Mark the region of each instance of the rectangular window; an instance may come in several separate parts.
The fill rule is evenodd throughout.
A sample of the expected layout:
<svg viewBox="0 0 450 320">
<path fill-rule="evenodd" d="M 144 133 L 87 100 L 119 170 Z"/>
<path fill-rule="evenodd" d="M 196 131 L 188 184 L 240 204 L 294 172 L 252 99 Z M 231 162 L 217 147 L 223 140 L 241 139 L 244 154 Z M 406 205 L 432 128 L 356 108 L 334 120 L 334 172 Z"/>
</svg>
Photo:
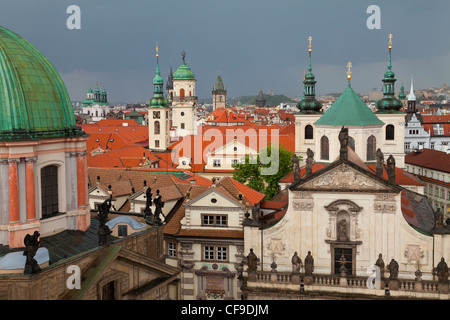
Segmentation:
<svg viewBox="0 0 450 320">
<path fill-rule="evenodd" d="M 42 218 L 50 216 L 58 212 L 59 208 L 58 195 L 58 167 L 54 165 L 50 165 L 45 167 L 41 169 L 41 200 Z"/>
<path fill-rule="evenodd" d="M 207 225 L 210 226 L 214 225 L 214 216 L 210 215 L 204 215 L 203 218 L 203 225 Z"/>
<path fill-rule="evenodd" d="M 176 243 L 170 242 L 168 244 L 168 253 L 167 251 L 168 256 L 172 257 L 176 257 L 177 255 L 177 247 Z"/>
<path fill-rule="evenodd" d="M 155 146 L 156 148 L 160 147 L 160 141 L 159 140 L 155 140 Z"/>
<path fill-rule="evenodd" d="M 221 167 L 221 160 L 216 160 L 218 159 L 214 160 L 213 161 L 213 167 Z"/>
<path fill-rule="evenodd" d="M 204 246 L 204 256 L 203 254 L 204 260 L 214 260 L 214 252 L 215 254 L 214 246 Z"/>
<path fill-rule="evenodd" d="M 118 228 L 118 235 L 119 237 L 123 236 L 121 237 L 126 237 L 128 235 L 127 232 L 127 225 L 119 225 Z"/>
<path fill-rule="evenodd" d="M 232 161 L 232 165 L 233 167 L 236 166 L 239 162 L 240 161 L 235 159 L 233 160 Z"/>
<path fill-rule="evenodd" d="M 185 124 L 183 123 L 181 123 L 181 129 L 185 129 Z"/>
<path fill-rule="evenodd" d="M 217 251 L 217 260 L 224 261 L 228 260 L 227 259 L 227 247 L 216 247 Z"/>
<path fill-rule="evenodd" d="M 202 225 L 205 226 L 217 226 L 222 227 L 227 226 L 227 215 L 208 215 L 204 214 L 206 215 L 202 215 Z"/>
<path fill-rule="evenodd" d="M 206 245 L 204 246 L 203 247 L 203 256 L 204 260 L 227 261 L 228 261 L 228 247 L 226 246 L 214 246 Z"/>
</svg>

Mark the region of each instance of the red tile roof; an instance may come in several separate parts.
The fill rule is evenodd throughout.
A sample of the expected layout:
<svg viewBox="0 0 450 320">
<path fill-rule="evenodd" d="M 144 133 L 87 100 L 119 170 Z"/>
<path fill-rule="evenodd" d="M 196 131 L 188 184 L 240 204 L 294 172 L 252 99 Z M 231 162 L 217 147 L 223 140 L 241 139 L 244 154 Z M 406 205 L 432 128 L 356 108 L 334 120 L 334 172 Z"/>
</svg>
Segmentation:
<svg viewBox="0 0 450 320">
<path fill-rule="evenodd" d="M 405 156 L 405 163 L 418 166 L 425 168 L 446 172 L 450 173 L 450 154 L 440 151 L 432 149 L 422 149 L 418 151 L 410 153 Z"/>
</svg>

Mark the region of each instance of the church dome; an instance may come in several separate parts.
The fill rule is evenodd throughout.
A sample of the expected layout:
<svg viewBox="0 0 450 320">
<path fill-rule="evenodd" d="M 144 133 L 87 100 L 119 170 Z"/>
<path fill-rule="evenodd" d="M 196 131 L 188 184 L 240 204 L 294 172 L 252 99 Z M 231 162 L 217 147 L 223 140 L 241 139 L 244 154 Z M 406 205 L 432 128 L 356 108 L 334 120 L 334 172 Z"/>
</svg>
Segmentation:
<svg viewBox="0 0 450 320">
<path fill-rule="evenodd" d="M 182 65 L 177 69 L 173 75 L 173 79 L 176 80 L 194 80 L 195 78 L 194 74 L 188 66 L 184 63 L 182 63 Z"/>
<path fill-rule="evenodd" d="M 66 88 L 60 76 L 50 61 L 27 40 L 0 25 L 0 86 L 1 90 L 0 95 L 0 141 L 21 140 L 29 140 L 80 135 L 82 131 L 76 124 L 71 101 Z"/>
</svg>

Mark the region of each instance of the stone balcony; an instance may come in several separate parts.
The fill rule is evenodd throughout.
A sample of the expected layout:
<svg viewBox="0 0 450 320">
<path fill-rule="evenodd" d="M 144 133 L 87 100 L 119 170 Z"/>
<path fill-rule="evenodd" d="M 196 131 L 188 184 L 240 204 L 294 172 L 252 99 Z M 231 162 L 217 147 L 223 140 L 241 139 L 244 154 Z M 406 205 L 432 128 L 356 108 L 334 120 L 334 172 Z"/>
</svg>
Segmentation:
<svg viewBox="0 0 450 320">
<path fill-rule="evenodd" d="M 395 298 L 400 299 L 411 298 L 421 299 L 446 300 L 450 300 L 449 287 L 449 283 L 440 283 L 436 281 L 422 281 L 398 279 L 399 280 L 390 280 L 386 278 L 370 288 L 368 288 L 368 277 L 346 276 L 314 274 L 310 276 L 306 276 L 302 273 L 296 274 L 285 272 L 268 271 L 264 272 L 257 271 L 248 274 L 247 282 L 243 290 L 246 294 L 248 299 L 264 299 L 268 298 L 273 299 L 307 299 L 312 296 L 319 296 L 329 298 L 347 299 L 345 298 L 380 299 Z"/>
</svg>

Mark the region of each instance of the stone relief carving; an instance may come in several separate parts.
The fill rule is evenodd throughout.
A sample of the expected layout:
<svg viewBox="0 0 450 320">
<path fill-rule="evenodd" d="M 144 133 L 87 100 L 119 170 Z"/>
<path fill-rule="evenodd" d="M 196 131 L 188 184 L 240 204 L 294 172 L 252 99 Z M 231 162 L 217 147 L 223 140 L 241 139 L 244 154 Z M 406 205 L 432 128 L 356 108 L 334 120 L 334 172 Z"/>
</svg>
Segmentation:
<svg viewBox="0 0 450 320">
<path fill-rule="evenodd" d="M 313 193 L 309 191 L 294 191 L 294 199 L 312 199 L 312 197 Z"/>
<path fill-rule="evenodd" d="M 391 194 L 385 193 L 375 194 L 375 201 L 395 201 L 395 196 Z"/>
<path fill-rule="evenodd" d="M 293 209 L 296 211 L 312 210 L 314 206 L 314 203 L 311 201 L 306 201 L 308 202 L 302 201 L 294 201 L 293 204 Z"/>
<path fill-rule="evenodd" d="M 382 203 L 374 203 L 374 212 L 379 213 L 395 213 L 397 209 L 397 207 L 395 203 L 386 203 L 388 204 Z"/>
<path fill-rule="evenodd" d="M 425 257 L 424 252 L 422 248 L 418 245 L 408 244 L 405 249 L 404 253 L 404 257 L 406 258 L 408 263 L 414 263 L 419 261 Z"/>
<path fill-rule="evenodd" d="M 380 188 L 376 182 L 365 176 L 353 170 L 346 164 L 342 164 L 339 169 L 325 174 L 316 179 L 311 182 L 314 187 L 335 188 L 340 187 L 338 188 L 356 187 L 359 189 L 378 189 Z"/>
<path fill-rule="evenodd" d="M 286 248 L 287 247 L 285 245 L 281 239 L 271 239 L 269 243 L 268 243 L 266 247 L 272 254 L 281 254 L 285 252 Z"/>
</svg>

